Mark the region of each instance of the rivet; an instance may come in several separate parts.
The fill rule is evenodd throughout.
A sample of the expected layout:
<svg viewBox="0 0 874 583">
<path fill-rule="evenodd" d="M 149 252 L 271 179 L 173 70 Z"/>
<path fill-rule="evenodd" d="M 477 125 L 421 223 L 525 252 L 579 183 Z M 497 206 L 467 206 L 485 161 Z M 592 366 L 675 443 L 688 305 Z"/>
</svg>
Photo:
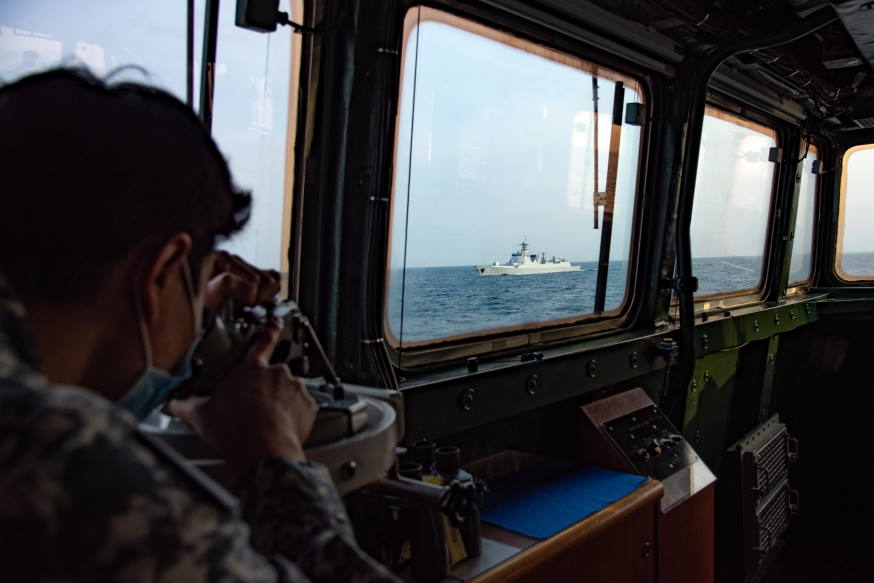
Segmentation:
<svg viewBox="0 0 874 583">
<path fill-rule="evenodd" d="M 760 324 L 759 324 L 758 320 L 753 320 L 752 326 L 754 331 L 758 332 L 760 328 Z"/>
<path fill-rule="evenodd" d="M 536 374 L 532 374 L 527 378 L 526 383 L 526 388 L 527 392 L 531 395 L 535 394 L 539 385 L 539 376 Z"/>
<path fill-rule="evenodd" d="M 636 352 L 632 352 L 629 356 L 629 366 L 634 369 L 638 368 L 640 365 L 640 355 Z"/>
<path fill-rule="evenodd" d="M 649 542 L 645 542 L 642 548 L 641 554 L 643 558 L 648 558 L 651 556 L 652 552 L 652 544 Z"/>
<path fill-rule="evenodd" d="M 702 334 L 702 335 L 700 339 L 701 348 L 704 350 L 708 350 L 710 346 L 709 337 L 707 334 Z"/>
<path fill-rule="evenodd" d="M 460 404 L 461 408 L 465 411 L 471 411 L 475 396 L 475 388 L 468 388 L 463 391 L 460 396 Z"/>
<path fill-rule="evenodd" d="M 808 304 L 807 303 L 804 307 L 805 314 L 809 315 L 811 312 L 811 306 Z"/>
<path fill-rule="evenodd" d="M 705 384 L 709 382 L 711 379 L 711 374 L 709 370 L 706 370 L 704 373 L 703 377 L 703 381 Z"/>
<path fill-rule="evenodd" d="M 598 371 L 598 365 L 596 360 L 590 360 L 587 364 L 586 369 L 587 375 L 591 378 L 596 378 Z"/>
<path fill-rule="evenodd" d="M 779 326 L 781 322 L 780 314 L 779 313 L 775 313 L 774 318 L 774 322 L 776 326 Z"/>
<path fill-rule="evenodd" d="M 357 472 L 357 463 L 354 461 L 349 461 L 342 466 L 340 470 L 340 476 L 342 479 L 347 481 L 353 479 Z"/>
<path fill-rule="evenodd" d="M 794 311 L 790 311 L 789 314 L 790 320 L 794 320 L 796 319 L 796 315 Z"/>
<path fill-rule="evenodd" d="M 696 380 L 692 380 L 690 384 L 690 390 L 692 393 L 696 392 L 698 385 Z"/>
</svg>

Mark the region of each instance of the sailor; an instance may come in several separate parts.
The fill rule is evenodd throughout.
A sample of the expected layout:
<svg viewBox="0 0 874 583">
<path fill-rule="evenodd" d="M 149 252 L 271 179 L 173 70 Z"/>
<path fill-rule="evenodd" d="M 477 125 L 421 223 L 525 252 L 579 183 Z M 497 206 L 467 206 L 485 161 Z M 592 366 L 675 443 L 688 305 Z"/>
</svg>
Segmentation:
<svg viewBox="0 0 874 583">
<path fill-rule="evenodd" d="M 285 366 L 266 362 L 278 338 L 278 323 L 268 325 L 210 399 L 173 405 L 224 458 L 235 479 L 238 500 L 139 431 L 136 424 L 190 373 L 187 355 L 199 336 L 203 306 L 228 296 L 254 302 L 276 294 L 277 275 L 257 270 L 226 254 L 215 255 L 214 245 L 241 230 L 249 212 L 250 196 L 234 187 L 225 161 L 192 112 L 168 93 L 136 84 L 107 85 L 83 71 L 52 70 L 0 88 L 0 466 L 0 567 L 3 581 L 395 581 L 394 577 L 358 548 L 344 508 L 323 467 L 307 462 L 301 445 L 313 424 L 316 406 Z"/>
</svg>

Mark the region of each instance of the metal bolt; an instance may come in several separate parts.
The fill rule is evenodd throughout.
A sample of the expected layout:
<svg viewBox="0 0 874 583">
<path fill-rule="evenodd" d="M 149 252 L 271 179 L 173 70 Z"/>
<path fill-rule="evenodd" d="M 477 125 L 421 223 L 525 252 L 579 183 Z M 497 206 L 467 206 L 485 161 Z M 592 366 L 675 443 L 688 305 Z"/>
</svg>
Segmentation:
<svg viewBox="0 0 874 583">
<path fill-rule="evenodd" d="M 773 364 L 775 361 L 775 356 L 773 353 L 769 353 L 767 358 L 768 364 Z"/>
<path fill-rule="evenodd" d="M 527 392 L 531 395 L 535 394 L 539 385 L 539 376 L 536 374 L 532 374 L 527 378 L 526 383 L 526 388 Z"/>
<path fill-rule="evenodd" d="M 354 461 L 349 461 L 342 466 L 340 470 L 340 477 L 345 481 L 351 480 L 356 475 L 357 471 L 357 463 Z"/>
<path fill-rule="evenodd" d="M 794 311 L 790 311 L 789 314 L 790 320 L 794 320 L 796 319 L 796 315 Z"/>
<path fill-rule="evenodd" d="M 690 390 L 692 393 L 696 392 L 698 386 L 696 380 L 692 380 L 690 384 Z"/>
<path fill-rule="evenodd" d="M 779 313 L 775 313 L 774 318 L 774 322 L 776 326 L 779 326 L 781 322 L 780 314 Z"/>
<path fill-rule="evenodd" d="M 708 350 L 710 346 L 709 337 L 707 334 L 702 334 L 701 339 L 700 337 L 701 348 L 704 350 Z"/>
<path fill-rule="evenodd" d="M 805 304 L 804 307 L 805 314 L 808 315 L 811 313 L 811 307 L 809 304 Z"/>
<path fill-rule="evenodd" d="M 759 324 L 758 320 L 753 320 L 752 326 L 754 331 L 758 332 L 760 328 L 760 324 Z"/>
<path fill-rule="evenodd" d="M 709 370 L 705 370 L 703 377 L 703 381 L 706 385 L 711 379 L 711 375 L 712 376 Z"/>
<path fill-rule="evenodd" d="M 640 355 L 636 352 L 632 352 L 629 356 L 629 366 L 634 369 L 640 367 Z"/>
<path fill-rule="evenodd" d="M 460 399 L 460 404 L 461 408 L 465 411 L 471 411 L 475 396 L 475 388 L 469 388 L 464 390 L 461 394 Z"/>
<path fill-rule="evenodd" d="M 591 378 L 596 378 L 598 371 L 598 365 L 596 360 L 590 360 L 587 364 L 586 369 L 587 375 Z"/>
<path fill-rule="evenodd" d="M 648 558 L 651 556 L 652 552 L 652 544 L 649 542 L 645 542 L 642 548 L 642 549 L 641 553 L 643 558 Z"/>
</svg>

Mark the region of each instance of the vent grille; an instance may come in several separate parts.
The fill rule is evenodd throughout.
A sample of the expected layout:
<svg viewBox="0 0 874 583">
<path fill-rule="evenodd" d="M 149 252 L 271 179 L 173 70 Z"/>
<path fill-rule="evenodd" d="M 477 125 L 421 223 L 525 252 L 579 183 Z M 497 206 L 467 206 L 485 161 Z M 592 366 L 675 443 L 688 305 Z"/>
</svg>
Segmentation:
<svg viewBox="0 0 874 583">
<path fill-rule="evenodd" d="M 770 439 L 760 450 L 753 452 L 756 477 L 756 484 L 755 488 L 760 498 L 770 492 L 774 486 L 784 479 L 788 473 L 787 438 L 788 434 L 784 426 L 781 431 Z"/>
<path fill-rule="evenodd" d="M 759 552 L 765 554 L 770 552 L 779 538 L 788 527 L 790 511 L 788 482 L 784 480 L 783 484 L 763 506 L 761 510 L 757 513 L 756 520 L 758 524 L 758 542 L 754 549 Z"/>
<path fill-rule="evenodd" d="M 789 465 L 798 459 L 797 442 L 789 436 L 785 426 L 775 414 L 767 421 L 758 426 L 729 449 L 737 458 L 739 477 L 737 493 L 740 513 L 739 522 L 743 538 L 743 580 L 748 581 L 763 569 L 778 546 L 779 539 L 789 526 L 790 516 L 796 512 L 798 505 L 798 494 L 789 486 Z"/>
<path fill-rule="evenodd" d="M 859 128 L 874 128 L 874 117 L 869 117 L 867 118 L 855 119 L 854 122 Z"/>
</svg>

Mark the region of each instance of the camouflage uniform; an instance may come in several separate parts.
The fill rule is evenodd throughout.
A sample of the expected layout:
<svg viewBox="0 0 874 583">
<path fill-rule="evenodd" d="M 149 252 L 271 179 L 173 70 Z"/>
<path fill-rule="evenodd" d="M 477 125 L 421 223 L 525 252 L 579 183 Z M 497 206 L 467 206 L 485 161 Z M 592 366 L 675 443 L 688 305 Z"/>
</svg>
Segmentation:
<svg viewBox="0 0 874 583">
<path fill-rule="evenodd" d="M 362 552 L 355 543 L 347 515 L 323 467 L 279 458 L 263 460 L 247 473 L 239 484 L 239 502 L 169 450 L 138 432 L 134 418 L 95 393 L 75 387 L 50 386 L 42 375 L 32 336 L 24 320 L 24 311 L 0 276 L 0 579 L 11 581 L 342 581 L 355 582 L 396 581 L 393 575 Z"/>
</svg>

